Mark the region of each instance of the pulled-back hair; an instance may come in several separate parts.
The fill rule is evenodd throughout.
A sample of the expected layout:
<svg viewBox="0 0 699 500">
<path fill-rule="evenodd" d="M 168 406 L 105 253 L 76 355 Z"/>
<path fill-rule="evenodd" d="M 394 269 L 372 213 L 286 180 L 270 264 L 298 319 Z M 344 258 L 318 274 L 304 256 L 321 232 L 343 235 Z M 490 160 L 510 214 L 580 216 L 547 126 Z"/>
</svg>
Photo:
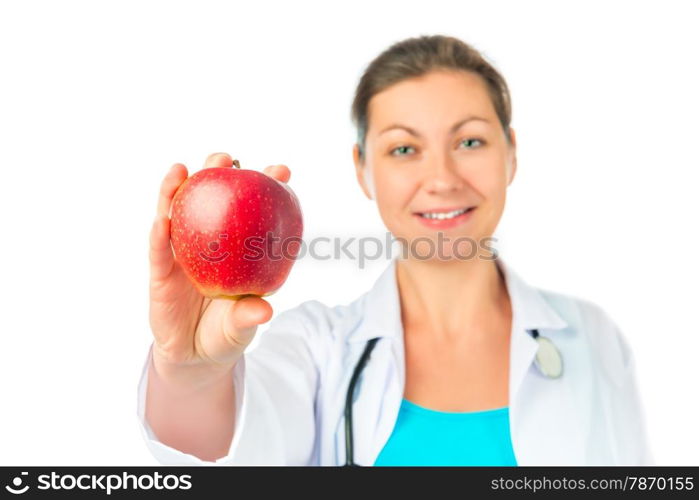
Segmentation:
<svg viewBox="0 0 699 500">
<path fill-rule="evenodd" d="M 433 70 L 459 70 L 471 72 L 480 75 L 485 82 L 494 107 L 508 142 L 510 141 L 509 129 L 511 121 L 511 101 L 509 89 L 504 78 L 480 52 L 460 39 L 444 35 L 424 35 L 405 39 L 395 43 L 380 54 L 369 64 L 361 77 L 355 92 L 351 110 L 351 118 L 357 130 L 357 144 L 359 145 L 360 157 L 364 158 L 366 136 L 369 122 L 368 109 L 369 101 L 373 96 L 394 84 L 409 78 L 422 76 Z"/>
</svg>

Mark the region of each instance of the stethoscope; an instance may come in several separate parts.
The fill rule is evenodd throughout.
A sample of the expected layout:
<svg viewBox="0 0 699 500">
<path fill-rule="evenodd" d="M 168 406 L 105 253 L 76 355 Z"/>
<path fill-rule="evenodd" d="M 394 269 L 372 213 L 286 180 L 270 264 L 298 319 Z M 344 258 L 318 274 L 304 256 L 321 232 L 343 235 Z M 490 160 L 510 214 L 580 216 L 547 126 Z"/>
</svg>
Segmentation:
<svg viewBox="0 0 699 500">
<path fill-rule="evenodd" d="M 372 338 L 368 342 L 361 356 L 354 369 L 347 392 L 344 412 L 345 420 L 345 437 L 346 459 L 345 466 L 358 466 L 353 459 L 353 430 L 352 407 L 356 383 L 369 358 L 372 351 L 379 338 Z M 541 336 L 537 329 L 527 330 L 538 343 L 538 348 L 536 353 L 534 362 L 540 372 L 548 378 L 554 379 L 558 378 L 562 375 L 563 367 L 562 358 L 560 353 L 554 344 L 549 338 Z"/>
</svg>

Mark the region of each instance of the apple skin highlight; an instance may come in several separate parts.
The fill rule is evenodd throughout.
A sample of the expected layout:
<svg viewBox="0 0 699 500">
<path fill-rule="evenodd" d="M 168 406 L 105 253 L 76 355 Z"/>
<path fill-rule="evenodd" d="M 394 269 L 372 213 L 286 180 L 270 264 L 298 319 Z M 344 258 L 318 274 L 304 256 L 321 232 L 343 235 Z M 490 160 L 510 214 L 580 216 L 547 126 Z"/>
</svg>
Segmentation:
<svg viewBox="0 0 699 500">
<path fill-rule="evenodd" d="M 170 237 L 175 258 L 199 292 L 210 298 L 238 299 L 247 296 L 268 296 L 278 290 L 286 280 L 300 250 L 303 227 L 302 211 L 296 195 L 287 185 L 261 172 L 239 168 L 239 163 L 235 160 L 233 168 L 209 168 L 198 171 L 183 182 L 174 196 L 171 208 Z"/>
</svg>

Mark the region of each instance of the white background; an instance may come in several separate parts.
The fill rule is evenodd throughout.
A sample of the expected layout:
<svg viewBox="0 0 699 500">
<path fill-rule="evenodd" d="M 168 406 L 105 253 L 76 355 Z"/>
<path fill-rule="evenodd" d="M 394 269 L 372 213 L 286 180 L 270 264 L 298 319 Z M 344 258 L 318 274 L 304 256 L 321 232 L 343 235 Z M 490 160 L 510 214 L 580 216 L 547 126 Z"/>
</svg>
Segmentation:
<svg viewBox="0 0 699 500">
<path fill-rule="evenodd" d="M 210 152 L 228 151 L 247 169 L 285 162 L 292 170 L 291 186 L 302 200 L 307 236 L 383 235 L 384 228 L 373 203 L 365 199 L 355 181 L 351 156 L 354 133 L 349 117 L 352 92 L 367 63 L 390 44 L 411 35 L 443 33 L 459 37 L 478 48 L 502 71 L 511 89 L 518 146 L 518 170 L 497 235 L 503 254 L 524 279 L 535 285 L 587 298 L 604 307 L 624 330 L 635 352 L 653 447 L 659 464 L 699 464 L 698 412 L 699 330 L 696 322 L 699 238 L 697 234 L 699 163 L 696 152 L 699 78 L 695 50 L 699 43 L 691 2 L 642 2 L 360 1 L 344 2 L 187 2 L 4 1 L 0 9 L 0 179 L 2 313 L 0 354 L 0 465 L 155 465 L 139 433 L 136 418 L 136 386 L 151 339 L 147 316 L 147 246 L 160 180 L 172 163 L 182 162 L 196 172 Z M 355 261 L 324 262 L 299 260 L 283 289 L 269 299 L 276 313 L 313 297 L 331 305 L 350 301 L 369 288 L 387 262 L 380 260 L 359 271 Z"/>
</svg>

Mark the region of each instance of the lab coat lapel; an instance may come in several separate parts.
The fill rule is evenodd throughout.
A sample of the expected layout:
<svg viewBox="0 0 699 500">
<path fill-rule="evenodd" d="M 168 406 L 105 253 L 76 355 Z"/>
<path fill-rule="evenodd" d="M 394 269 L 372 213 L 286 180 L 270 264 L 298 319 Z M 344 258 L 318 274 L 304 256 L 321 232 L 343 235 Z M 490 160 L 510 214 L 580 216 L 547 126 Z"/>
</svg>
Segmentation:
<svg viewBox="0 0 699 500">
<path fill-rule="evenodd" d="M 357 398 L 354 411 L 355 431 L 355 463 L 366 466 L 373 465 L 380 451 L 381 446 L 387 441 L 392 431 L 397 418 L 403 392 L 400 365 L 396 360 L 399 336 L 391 338 L 383 338 L 376 345 L 370 362 L 365 369 L 364 385 L 361 396 Z"/>
<path fill-rule="evenodd" d="M 499 256 L 497 262 L 505 277 L 512 305 L 513 315 L 510 350 L 509 401 L 510 429 L 513 447 L 518 465 L 580 464 L 585 462 L 585 446 L 580 417 L 571 389 L 570 377 L 565 374 L 566 352 L 562 352 L 564 367 L 563 377 L 556 379 L 549 379 L 539 372 L 534 363 L 538 343 L 528 331 L 538 328 L 540 335 L 550 337 L 560 350 L 562 342 L 556 340 L 562 336 L 572 334 L 567 330 L 568 325 L 543 297 L 540 291 L 524 282 Z"/>
<path fill-rule="evenodd" d="M 351 372 L 359 359 L 366 344 L 371 338 L 380 337 L 358 382 L 353 413 L 354 427 L 354 459 L 357 464 L 367 466 L 372 465 L 391 433 L 397 417 L 403 393 L 405 376 L 402 322 L 396 276 L 396 260 L 394 257 L 384 270 L 370 291 L 361 298 L 362 324 L 349 335 L 348 342 L 351 353 Z M 344 442 L 340 447 L 344 455 Z M 350 383 L 348 379 L 344 387 Z"/>
</svg>

